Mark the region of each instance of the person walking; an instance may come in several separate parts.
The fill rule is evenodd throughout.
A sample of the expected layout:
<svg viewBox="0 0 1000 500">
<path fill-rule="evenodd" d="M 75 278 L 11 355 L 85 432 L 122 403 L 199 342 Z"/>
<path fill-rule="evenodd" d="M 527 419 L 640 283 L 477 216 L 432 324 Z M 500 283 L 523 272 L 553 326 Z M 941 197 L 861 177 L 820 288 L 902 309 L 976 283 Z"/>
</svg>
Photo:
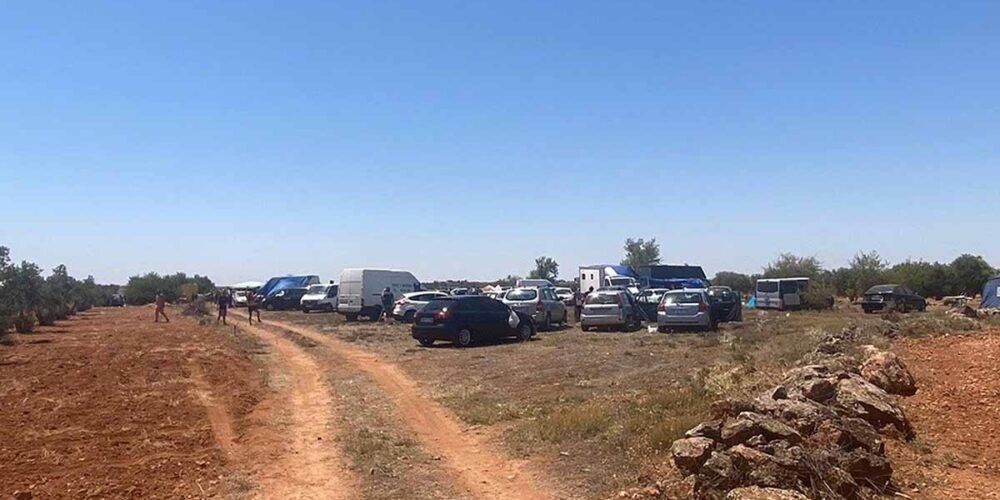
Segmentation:
<svg viewBox="0 0 1000 500">
<path fill-rule="evenodd" d="M 582 291 L 577 291 L 574 295 L 575 302 L 574 313 L 575 313 L 574 318 L 577 323 L 579 323 L 582 313 L 584 302 L 584 295 Z"/>
<path fill-rule="evenodd" d="M 156 295 L 154 300 L 155 304 L 155 311 L 154 322 L 158 322 L 161 315 L 166 322 L 169 323 L 169 319 L 165 313 L 165 308 L 167 301 L 165 296 L 162 291 L 158 291 Z"/>
<path fill-rule="evenodd" d="M 392 309 L 394 301 L 394 296 L 390 288 L 386 286 L 381 295 L 382 311 L 384 315 L 384 321 L 391 323 L 392 319 Z"/>
<path fill-rule="evenodd" d="M 253 320 L 253 316 L 256 311 L 258 323 L 262 322 L 260 315 L 260 306 L 258 296 L 254 291 L 248 291 L 247 296 L 247 300 L 248 316 L 249 322 L 252 326 Z"/>
<path fill-rule="evenodd" d="M 227 290 L 219 292 L 216 296 L 216 301 L 218 309 L 218 313 L 217 322 L 221 321 L 224 326 L 226 323 L 228 309 L 231 305 L 232 301 L 232 297 Z"/>
</svg>

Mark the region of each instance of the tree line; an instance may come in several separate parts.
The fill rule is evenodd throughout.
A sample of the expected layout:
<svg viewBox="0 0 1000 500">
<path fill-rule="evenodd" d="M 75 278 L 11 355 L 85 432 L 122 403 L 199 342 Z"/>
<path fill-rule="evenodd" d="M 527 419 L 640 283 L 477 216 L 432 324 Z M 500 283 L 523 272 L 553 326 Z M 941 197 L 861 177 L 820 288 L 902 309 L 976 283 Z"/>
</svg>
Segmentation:
<svg viewBox="0 0 1000 500">
<path fill-rule="evenodd" d="M 909 260 L 892 265 L 874 251 L 857 253 L 847 266 L 826 270 L 815 256 L 799 256 L 788 253 L 783 254 L 763 268 L 762 273 L 751 275 L 728 271 L 719 272 L 711 281 L 715 285 L 728 286 L 743 293 L 751 293 L 758 278 L 809 277 L 817 286 L 827 289 L 831 294 L 856 299 L 872 286 L 880 284 L 896 284 L 905 285 L 924 297 L 940 298 L 955 295 L 973 296 L 980 293 L 985 283 L 1000 272 L 979 255 L 963 254 L 948 263 Z"/>
<path fill-rule="evenodd" d="M 56 266 L 46 277 L 39 265 L 26 261 L 13 263 L 8 247 L 0 246 L 0 335 L 12 328 L 21 333 L 29 333 L 38 325 L 47 326 L 93 307 L 107 305 L 113 296 L 121 291 L 120 285 L 98 285 L 92 275 L 80 281 L 70 275 L 65 265 Z M 208 277 L 196 275 L 190 277 L 182 272 L 169 275 L 149 274 L 131 276 L 123 292 L 129 304 L 142 305 L 153 301 L 157 293 L 162 293 L 171 301 L 213 291 L 215 286 Z"/>
<path fill-rule="evenodd" d="M 11 262 L 9 248 L 0 246 L 0 335 L 11 328 L 21 333 L 31 332 L 38 325 L 49 326 L 78 312 L 85 311 L 96 305 L 105 305 L 111 296 L 119 290 L 117 285 L 98 285 L 92 276 L 79 280 L 69 275 L 65 265 L 56 266 L 47 277 L 43 277 L 41 268 L 32 262 L 23 261 L 18 264 Z"/>
<path fill-rule="evenodd" d="M 834 295 L 856 299 L 872 286 L 880 284 L 898 284 L 907 286 L 922 296 L 937 298 L 956 295 L 974 296 L 979 293 L 986 282 L 1000 272 L 979 255 L 963 254 L 948 263 L 908 260 L 892 265 L 875 251 L 861 251 L 854 256 L 848 265 L 827 270 L 815 256 L 800 256 L 789 253 L 782 254 L 763 268 L 761 273 L 750 274 L 728 271 L 719 271 L 711 281 L 713 285 L 728 286 L 744 294 L 752 293 L 759 278 L 807 277 L 813 281 L 813 293 L 821 302 L 824 295 Z M 624 245 L 624 257 L 620 263 L 636 268 L 660 263 L 660 247 L 655 238 L 648 240 L 627 238 Z M 535 266 L 527 275 L 531 278 L 541 278 L 556 281 L 559 275 L 559 264 L 551 257 L 541 256 L 535 260 Z M 518 276 L 508 276 L 498 282 L 512 286 Z"/>
</svg>

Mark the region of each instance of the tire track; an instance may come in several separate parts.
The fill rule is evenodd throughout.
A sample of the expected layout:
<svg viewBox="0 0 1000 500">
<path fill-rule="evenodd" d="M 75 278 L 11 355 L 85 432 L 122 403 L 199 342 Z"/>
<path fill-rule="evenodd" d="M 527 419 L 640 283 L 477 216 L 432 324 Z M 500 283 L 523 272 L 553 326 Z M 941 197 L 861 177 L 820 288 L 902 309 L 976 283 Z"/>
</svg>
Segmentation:
<svg viewBox="0 0 1000 500">
<path fill-rule="evenodd" d="M 418 385 L 395 364 L 380 361 L 375 354 L 310 328 L 266 319 L 263 324 L 295 333 L 330 349 L 353 366 L 369 375 L 382 389 L 397 407 L 403 424 L 408 426 L 428 450 L 441 457 L 443 463 L 455 479 L 459 490 L 475 498 L 490 499 L 550 499 L 558 496 L 541 486 L 538 475 L 528 469 L 526 461 L 508 459 L 481 436 L 465 431 L 451 412 L 425 395 Z"/>
<path fill-rule="evenodd" d="M 276 354 L 275 366 L 289 381 L 287 398 L 288 422 L 284 430 L 288 435 L 286 441 L 287 448 L 273 464 L 269 464 L 258 473 L 259 497 L 266 498 L 335 499 L 353 499 L 359 497 L 357 484 L 335 444 L 335 432 L 328 428 L 328 424 L 334 421 L 332 413 L 334 407 L 329 390 L 322 378 L 323 369 L 305 352 L 292 342 L 265 328 L 241 325 L 240 328 L 258 337 L 273 347 Z M 252 450 L 244 450 L 245 460 L 254 461 L 257 457 Z"/>
</svg>

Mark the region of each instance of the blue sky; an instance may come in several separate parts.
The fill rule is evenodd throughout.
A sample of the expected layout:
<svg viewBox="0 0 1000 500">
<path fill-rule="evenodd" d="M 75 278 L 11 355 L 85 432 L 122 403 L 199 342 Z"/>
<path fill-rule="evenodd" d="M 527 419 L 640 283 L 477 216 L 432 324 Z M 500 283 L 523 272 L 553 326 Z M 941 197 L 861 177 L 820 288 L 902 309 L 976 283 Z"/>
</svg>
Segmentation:
<svg viewBox="0 0 1000 500">
<path fill-rule="evenodd" d="M 842 265 L 859 249 L 877 249 L 890 260 L 948 260 L 965 251 L 1000 265 L 1000 29 L 1000 4 L 993 2 L 360 2 L 33 2 L 5 3 L 0 36 L 0 244 L 48 268 L 66 262 L 72 274 L 119 282 L 146 270 L 198 272 L 226 282 L 304 271 L 335 279 L 344 266 L 409 268 L 421 279 L 458 278 L 490 279 L 527 272 L 538 255 L 555 257 L 567 277 L 578 265 L 620 261 L 625 237 L 658 238 L 665 262 L 701 263 L 708 270 L 756 271 L 782 251 L 818 256 L 828 266 Z"/>
</svg>

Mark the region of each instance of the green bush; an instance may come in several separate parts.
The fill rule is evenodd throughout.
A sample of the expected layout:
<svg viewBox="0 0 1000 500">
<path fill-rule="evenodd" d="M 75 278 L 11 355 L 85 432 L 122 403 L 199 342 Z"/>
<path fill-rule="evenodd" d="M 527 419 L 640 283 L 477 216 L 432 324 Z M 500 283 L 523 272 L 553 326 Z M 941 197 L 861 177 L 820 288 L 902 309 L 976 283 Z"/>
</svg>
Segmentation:
<svg viewBox="0 0 1000 500">
<path fill-rule="evenodd" d="M 834 289 L 832 286 L 818 283 L 812 283 L 806 291 L 802 293 L 802 299 L 803 307 L 807 309 L 818 310 L 831 309 L 834 304 Z"/>
<path fill-rule="evenodd" d="M 26 314 L 21 314 L 14 318 L 14 324 L 15 330 L 19 333 L 30 333 L 34 330 L 36 317 L 34 315 Z"/>
</svg>

